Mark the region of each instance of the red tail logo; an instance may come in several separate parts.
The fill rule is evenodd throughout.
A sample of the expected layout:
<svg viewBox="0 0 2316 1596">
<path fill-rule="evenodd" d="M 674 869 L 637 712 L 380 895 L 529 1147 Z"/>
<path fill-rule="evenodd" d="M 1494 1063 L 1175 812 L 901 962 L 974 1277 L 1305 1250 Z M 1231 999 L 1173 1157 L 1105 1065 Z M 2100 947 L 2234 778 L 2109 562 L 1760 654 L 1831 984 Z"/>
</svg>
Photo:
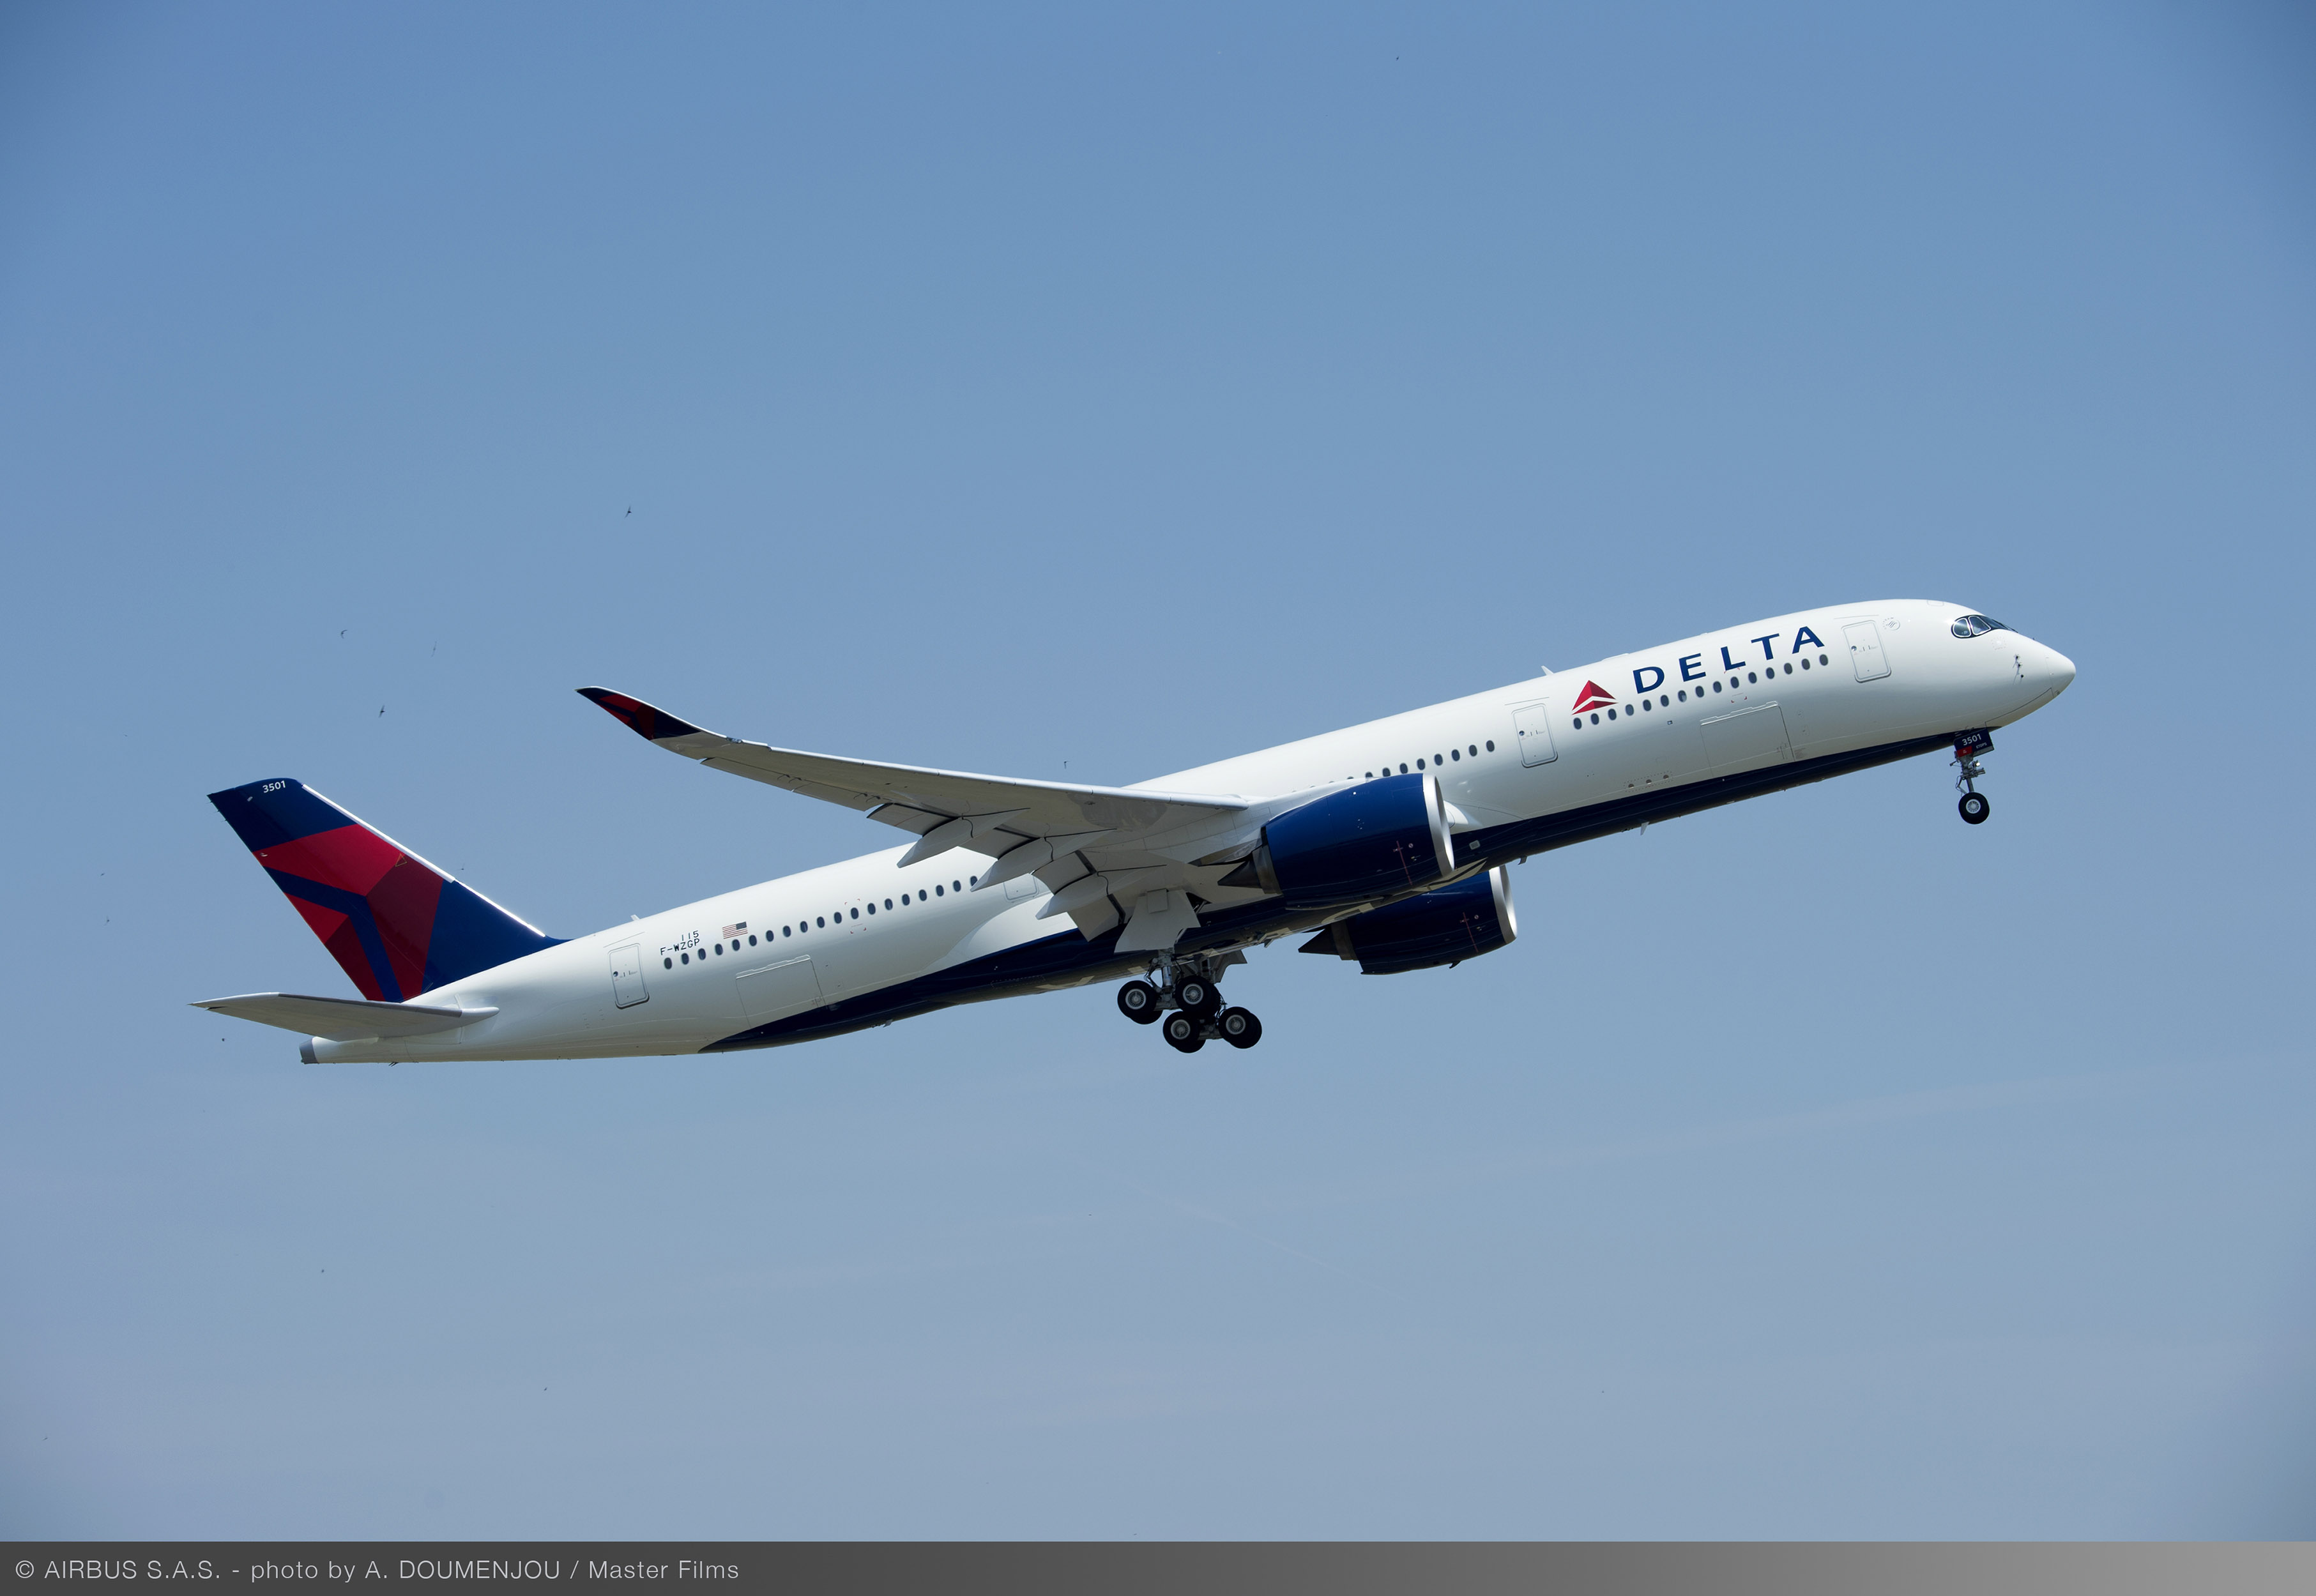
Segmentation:
<svg viewBox="0 0 2316 1596">
<path fill-rule="evenodd" d="M 1581 713 L 1589 709 L 1617 702 L 1613 696 L 1588 679 L 1573 704 L 1573 712 Z"/>
</svg>

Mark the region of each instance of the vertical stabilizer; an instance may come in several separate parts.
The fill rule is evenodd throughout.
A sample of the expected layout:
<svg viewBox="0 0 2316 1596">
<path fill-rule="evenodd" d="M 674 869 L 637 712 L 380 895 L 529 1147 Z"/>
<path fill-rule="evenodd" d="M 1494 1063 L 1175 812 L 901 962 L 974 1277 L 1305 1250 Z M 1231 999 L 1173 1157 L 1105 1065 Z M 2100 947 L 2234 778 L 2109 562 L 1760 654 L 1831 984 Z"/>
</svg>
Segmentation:
<svg viewBox="0 0 2316 1596">
<path fill-rule="evenodd" d="M 295 780 L 273 780 L 209 794 L 211 800 L 367 999 L 401 1003 L 439 986 L 558 943 Z"/>
</svg>

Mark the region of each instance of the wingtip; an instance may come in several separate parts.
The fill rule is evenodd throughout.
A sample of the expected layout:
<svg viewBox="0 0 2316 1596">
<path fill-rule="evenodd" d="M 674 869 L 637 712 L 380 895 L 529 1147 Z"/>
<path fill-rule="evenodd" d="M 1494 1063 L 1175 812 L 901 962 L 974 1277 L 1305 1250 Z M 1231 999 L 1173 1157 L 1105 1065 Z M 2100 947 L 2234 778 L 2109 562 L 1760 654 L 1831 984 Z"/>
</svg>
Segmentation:
<svg viewBox="0 0 2316 1596">
<path fill-rule="evenodd" d="M 601 687 L 582 687 L 575 691 L 624 723 L 646 740 L 656 741 L 701 733 L 702 729 L 634 697 Z"/>
</svg>

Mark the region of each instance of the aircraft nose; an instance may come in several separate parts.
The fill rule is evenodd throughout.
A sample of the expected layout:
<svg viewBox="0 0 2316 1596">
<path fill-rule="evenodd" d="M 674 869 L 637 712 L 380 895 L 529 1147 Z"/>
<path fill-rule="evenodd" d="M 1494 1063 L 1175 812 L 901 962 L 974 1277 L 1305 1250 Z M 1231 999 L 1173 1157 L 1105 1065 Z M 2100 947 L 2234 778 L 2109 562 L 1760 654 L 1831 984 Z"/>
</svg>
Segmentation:
<svg viewBox="0 0 2316 1596">
<path fill-rule="evenodd" d="M 2076 674 L 2075 664 L 2068 657 L 2046 646 L 2037 645 L 2044 657 L 2041 669 L 2046 679 L 2047 689 L 2054 696 L 2072 683 Z"/>
</svg>

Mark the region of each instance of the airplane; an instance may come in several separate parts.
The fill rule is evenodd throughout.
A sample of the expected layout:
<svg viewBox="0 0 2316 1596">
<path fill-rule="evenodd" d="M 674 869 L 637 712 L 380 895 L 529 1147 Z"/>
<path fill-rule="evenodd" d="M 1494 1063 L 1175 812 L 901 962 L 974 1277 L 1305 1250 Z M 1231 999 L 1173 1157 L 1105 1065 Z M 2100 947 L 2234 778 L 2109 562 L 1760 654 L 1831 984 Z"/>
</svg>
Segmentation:
<svg viewBox="0 0 2316 1596">
<path fill-rule="evenodd" d="M 296 780 L 261 780 L 209 797 L 361 992 L 361 1000 L 272 992 L 209 1000 L 194 1006 L 303 1034 L 302 1061 L 385 1063 L 620 1057 L 724 1052 L 816 1040 L 970 1003 L 1119 980 L 1118 1007 L 1186 1054 L 1213 1040 L 1251 1048 L 1263 1034 L 1258 1017 L 1222 1000 L 1219 980 L 1252 950 L 1287 938 L 1376 976 L 1451 967 L 1506 947 L 1518 935 L 1508 868 L 1539 853 L 1847 773 L 1950 748 L 1964 821 L 1982 825 L 1991 809 L 1979 787 L 1993 734 L 2051 702 L 2076 674 L 2065 655 L 1962 605 L 1884 600 L 1793 613 L 1643 649 L 1122 788 L 985 776 L 799 752 L 717 735 L 629 695 L 593 686 L 578 691 L 651 744 L 715 770 L 853 809 L 908 836 L 904 843 L 566 940 L 548 935 Z"/>
</svg>

